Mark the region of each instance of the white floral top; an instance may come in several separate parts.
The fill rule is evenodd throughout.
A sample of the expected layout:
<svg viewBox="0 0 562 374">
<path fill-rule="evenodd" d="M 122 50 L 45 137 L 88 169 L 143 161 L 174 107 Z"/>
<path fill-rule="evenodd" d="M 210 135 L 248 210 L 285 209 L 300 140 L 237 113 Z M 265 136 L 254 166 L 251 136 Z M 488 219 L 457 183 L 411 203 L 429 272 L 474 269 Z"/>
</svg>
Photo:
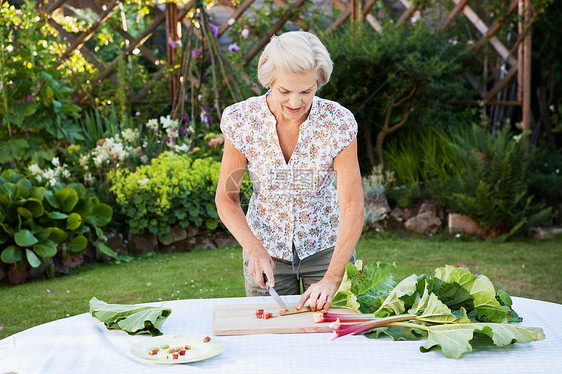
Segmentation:
<svg viewBox="0 0 562 374">
<path fill-rule="evenodd" d="M 247 157 L 247 168 L 253 185 L 254 191 L 249 203 L 246 219 L 253 233 L 262 243 L 271 256 L 288 261 L 293 261 L 292 243 L 294 243 L 298 256 L 302 259 L 317 252 L 334 246 L 339 226 L 339 207 L 334 181 L 333 159 L 357 136 L 357 124 L 351 112 L 335 102 L 314 97 L 308 119 L 300 125 L 298 142 L 288 163 L 285 160 L 278 139 L 275 117 L 270 111 L 266 101 L 266 95 L 250 98 L 226 108 L 221 119 L 221 130 L 227 140 Z"/>
</svg>

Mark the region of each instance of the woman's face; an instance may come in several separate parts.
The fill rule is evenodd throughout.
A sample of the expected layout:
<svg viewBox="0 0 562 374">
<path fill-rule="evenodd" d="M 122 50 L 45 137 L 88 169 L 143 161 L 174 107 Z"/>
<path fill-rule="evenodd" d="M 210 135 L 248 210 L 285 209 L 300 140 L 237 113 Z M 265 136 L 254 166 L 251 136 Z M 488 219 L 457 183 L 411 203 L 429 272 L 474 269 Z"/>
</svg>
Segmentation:
<svg viewBox="0 0 562 374">
<path fill-rule="evenodd" d="M 310 110 L 314 96 L 317 90 L 316 73 L 295 73 L 279 71 L 276 79 L 271 85 L 271 93 L 268 102 L 273 113 L 279 121 L 279 119 L 304 122 L 306 119 Z"/>
</svg>

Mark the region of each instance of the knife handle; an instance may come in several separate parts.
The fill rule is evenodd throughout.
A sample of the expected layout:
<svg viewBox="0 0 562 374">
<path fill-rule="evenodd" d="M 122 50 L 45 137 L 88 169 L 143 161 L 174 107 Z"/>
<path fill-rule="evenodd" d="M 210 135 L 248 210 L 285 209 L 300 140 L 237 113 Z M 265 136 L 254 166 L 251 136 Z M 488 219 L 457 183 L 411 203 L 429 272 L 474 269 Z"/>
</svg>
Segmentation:
<svg viewBox="0 0 562 374">
<path fill-rule="evenodd" d="M 266 285 L 267 287 L 268 285 L 267 286 L 268 279 L 266 275 L 264 271 L 263 274 L 263 278 L 264 282 Z"/>
</svg>

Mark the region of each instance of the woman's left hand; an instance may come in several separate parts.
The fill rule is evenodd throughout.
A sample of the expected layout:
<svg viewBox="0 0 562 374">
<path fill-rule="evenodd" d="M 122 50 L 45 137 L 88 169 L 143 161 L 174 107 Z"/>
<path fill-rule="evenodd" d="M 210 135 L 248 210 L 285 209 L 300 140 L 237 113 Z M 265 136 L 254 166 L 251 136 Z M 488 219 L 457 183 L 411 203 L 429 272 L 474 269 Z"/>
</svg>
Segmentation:
<svg viewBox="0 0 562 374">
<path fill-rule="evenodd" d="M 309 306 L 312 311 L 328 310 L 332 302 L 333 297 L 339 287 L 338 283 L 328 278 L 324 277 L 322 280 L 309 286 L 309 287 L 303 294 L 297 305 L 297 309 L 301 309 L 305 304 L 308 299 L 309 301 Z"/>
</svg>

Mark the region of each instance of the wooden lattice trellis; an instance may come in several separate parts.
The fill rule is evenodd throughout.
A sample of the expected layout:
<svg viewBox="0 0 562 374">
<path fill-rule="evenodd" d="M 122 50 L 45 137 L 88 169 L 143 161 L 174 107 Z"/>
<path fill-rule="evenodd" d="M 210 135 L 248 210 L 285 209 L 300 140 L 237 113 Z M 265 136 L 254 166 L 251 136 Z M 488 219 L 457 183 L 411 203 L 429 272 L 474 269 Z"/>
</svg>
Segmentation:
<svg viewBox="0 0 562 374">
<path fill-rule="evenodd" d="M 475 45 L 475 51 L 480 51 L 487 42 L 491 45 L 508 67 L 506 74 L 489 90 L 479 83 L 471 71 L 465 69 L 465 75 L 476 91 L 485 105 L 498 106 L 521 106 L 523 130 L 531 129 L 531 46 L 530 25 L 532 21 L 530 0 L 513 0 L 508 7 L 508 15 L 517 9 L 519 14 L 519 36 L 514 46 L 509 49 L 495 36 L 508 16 L 496 20 L 488 27 L 469 5 L 469 0 L 452 0 L 456 5 L 440 28 L 442 32 L 451 27 L 454 21 L 461 13 L 470 20 L 482 36 Z M 136 49 L 160 70 L 152 79 L 159 80 L 164 77 L 164 68 L 157 57 L 144 44 L 162 24 L 166 25 L 166 40 L 179 40 L 180 23 L 187 24 L 191 21 L 185 18 L 196 2 L 192 0 L 180 8 L 175 3 L 166 3 L 165 12 L 154 8 L 155 16 L 153 22 L 135 39 L 124 28 L 115 28 L 117 33 L 127 40 L 127 45 L 121 55 L 106 65 L 100 62 L 93 53 L 83 45 L 96 34 L 101 24 L 107 20 L 119 5 L 119 0 L 105 1 L 103 6 L 93 0 L 85 0 L 80 3 L 95 12 L 99 16 L 88 29 L 76 36 L 65 31 L 50 15 L 70 0 L 57 0 L 47 3 L 39 1 L 38 6 L 46 20 L 63 36 L 69 44 L 60 61 L 61 66 L 77 50 L 100 71 L 98 80 L 108 79 L 117 84 L 117 77 L 113 74 L 118 66 L 119 59 L 130 54 Z M 323 33 L 329 34 L 346 22 L 366 22 L 378 32 L 383 32 L 383 28 L 372 11 L 377 0 L 331 0 L 331 4 L 340 11 L 339 15 Z M 282 0 L 274 0 L 275 4 L 285 10 L 283 14 L 259 39 L 246 55 L 245 62 L 249 63 L 267 43 L 272 35 L 278 32 L 297 10 L 305 4 L 307 0 L 296 0 L 290 3 Z M 245 0 L 236 7 L 230 6 L 230 1 L 219 1 L 233 12 L 227 22 L 219 26 L 219 36 L 227 32 L 230 26 L 255 4 L 256 0 Z M 414 16 L 419 17 L 418 5 L 407 0 L 398 0 L 404 9 L 397 22 L 401 23 L 406 22 Z M 517 76 L 517 100 L 496 100 L 497 95 Z M 178 91 L 177 77 L 169 79 L 170 100 L 174 101 Z M 174 66 L 174 54 L 172 48 L 167 46 L 167 66 Z M 146 88 L 134 94 L 133 98 L 142 98 L 146 93 Z M 77 99 L 80 103 L 87 98 L 88 93 L 83 91 Z M 306 24 L 306 20 L 297 21 Z M 512 52 L 516 50 L 517 56 Z"/>
</svg>

